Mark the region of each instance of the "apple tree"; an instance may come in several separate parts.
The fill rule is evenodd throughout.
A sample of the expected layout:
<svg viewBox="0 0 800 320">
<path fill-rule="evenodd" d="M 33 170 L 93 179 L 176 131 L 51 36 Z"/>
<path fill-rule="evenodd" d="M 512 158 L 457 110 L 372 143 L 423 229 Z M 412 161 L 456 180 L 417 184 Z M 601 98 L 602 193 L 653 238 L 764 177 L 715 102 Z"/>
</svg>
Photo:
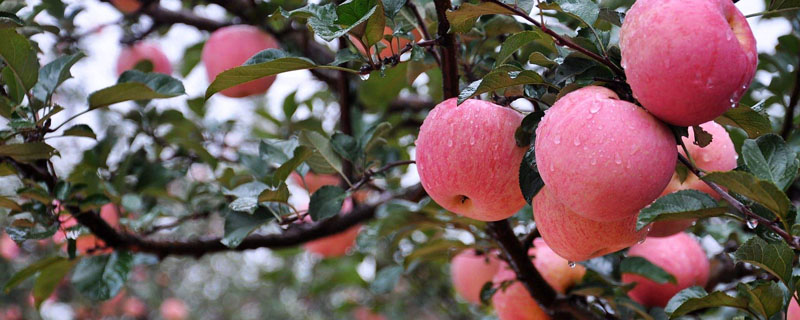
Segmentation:
<svg viewBox="0 0 800 320">
<path fill-rule="evenodd" d="M 341 1 L 183 0 L 34 1 L 0 0 L 0 270 L 2 319 L 409 319 L 800 319 L 800 223 L 798 219 L 800 158 L 800 2 L 788 0 L 352 0 Z"/>
</svg>

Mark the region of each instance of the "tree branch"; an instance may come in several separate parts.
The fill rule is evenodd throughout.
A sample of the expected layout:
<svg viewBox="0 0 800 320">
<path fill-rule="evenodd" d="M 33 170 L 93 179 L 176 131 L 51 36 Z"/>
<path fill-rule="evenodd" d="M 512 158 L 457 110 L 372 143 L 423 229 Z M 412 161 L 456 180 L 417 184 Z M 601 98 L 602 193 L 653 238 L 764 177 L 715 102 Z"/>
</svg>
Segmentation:
<svg viewBox="0 0 800 320">
<path fill-rule="evenodd" d="M 457 53 L 458 47 L 455 40 L 455 36 L 449 32 L 450 28 L 450 24 L 446 16 L 446 12 L 451 9 L 451 4 L 450 0 L 434 0 L 437 15 L 438 25 L 437 33 L 439 38 L 441 51 L 441 68 L 443 76 L 443 91 L 445 99 L 457 97 L 459 93 L 459 85 L 458 72 Z"/>
<path fill-rule="evenodd" d="M 800 62 L 798 62 L 797 69 L 795 73 L 795 81 L 794 85 L 787 108 L 783 125 L 781 132 L 781 135 L 786 141 L 794 128 L 793 120 L 795 111 L 796 108 L 800 99 Z"/>
</svg>

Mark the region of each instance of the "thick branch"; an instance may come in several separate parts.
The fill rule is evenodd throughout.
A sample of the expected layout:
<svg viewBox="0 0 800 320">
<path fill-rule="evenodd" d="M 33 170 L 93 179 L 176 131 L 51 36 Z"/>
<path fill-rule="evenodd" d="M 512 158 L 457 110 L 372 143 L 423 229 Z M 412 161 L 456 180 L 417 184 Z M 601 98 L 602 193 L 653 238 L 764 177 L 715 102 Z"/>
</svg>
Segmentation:
<svg viewBox="0 0 800 320">
<path fill-rule="evenodd" d="M 188 10 L 184 10 L 176 11 L 168 10 L 158 5 L 154 4 L 143 9 L 142 12 L 152 18 L 155 24 L 159 25 L 164 24 L 172 24 L 179 23 L 193 26 L 201 30 L 212 31 L 226 26 L 230 24 L 217 21 L 201 17 Z"/>
<path fill-rule="evenodd" d="M 458 65 L 457 60 L 457 52 L 458 48 L 453 34 L 449 32 L 450 28 L 450 24 L 446 16 L 446 12 L 451 9 L 451 4 L 450 0 L 434 0 L 435 7 L 437 13 L 438 27 L 437 31 L 440 43 L 441 53 L 441 66 L 443 77 L 443 91 L 445 99 L 453 98 L 458 96 L 459 92 Z"/>
<path fill-rule="evenodd" d="M 785 139 L 789 139 L 788 138 L 794 128 L 793 120 L 795 111 L 800 99 L 800 62 L 798 62 L 798 69 L 795 73 L 795 81 L 793 89 L 790 98 L 781 132 L 781 136 Z"/>
</svg>

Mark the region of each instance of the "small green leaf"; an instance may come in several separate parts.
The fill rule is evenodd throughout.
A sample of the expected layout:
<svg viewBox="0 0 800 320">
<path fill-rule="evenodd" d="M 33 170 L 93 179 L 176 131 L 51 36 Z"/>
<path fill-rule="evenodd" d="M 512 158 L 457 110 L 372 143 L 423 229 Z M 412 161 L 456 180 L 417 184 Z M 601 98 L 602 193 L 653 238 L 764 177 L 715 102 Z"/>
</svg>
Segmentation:
<svg viewBox="0 0 800 320">
<path fill-rule="evenodd" d="M 652 263 L 645 258 L 636 256 L 629 256 L 621 261 L 619 268 L 620 273 L 636 274 L 647 278 L 659 283 L 665 283 L 669 282 L 673 284 L 677 284 L 677 281 L 675 277 L 660 267 Z"/>
<path fill-rule="evenodd" d="M 745 298 L 748 302 L 748 309 L 752 312 L 763 317 L 763 319 L 771 319 L 773 315 L 781 311 L 783 307 L 784 295 L 784 291 L 778 283 L 773 281 L 756 281 L 748 283 L 738 283 L 737 288 L 738 296 Z"/>
<path fill-rule="evenodd" d="M 473 82 L 460 92 L 458 99 L 458 104 L 462 103 L 468 99 L 487 92 L 491 92 L 508 87 L 529 84 L 547 84 L 539 74 L 531 70 L 519 70 L 507 71 L 510 69 L 518 69 L 515 67 L 505 68 L 502 66 L 497 69 L 487 74 L 483 79 Z"/>
<path fill-rule="evenodd" d="M 87 56 L 80 52 L 72 55 L 64 56 L 58 58 L 42 67 L 39 71 L 38 81 L 33 88 L 33 93 L 36 98 L 44 102 L 48 101 L 59 85 L 71 77 L 70 68 L 81 59 Z"/>
<path fill-rule="evenodd" d="M 86 137 L 96 139 L 96 135 L 91 128 L 87 125 L 83 124 L 79 124 L 69 128 L 64 131 L 63 136 L 73 136 Z"/>
<path fill-rule="evenodd" d="M 279 184 L 286 180 L 293 171 L 305 161 L 310 158 L 313 154 L 313 150 L 311 148 L 304 146 L 298 146 L 293 152 L 293 157 L 282 164 L 275 171 L 273 175 L 273 185 Z"/>
<path fill-rule="evenodd" d="M 497 4 L 490 2 L 482 2 L 476 5 L 464 2 L 456 11 L 447 11 L 446 14 L 447 18 L 451 25 L 451 30 L 448 32 L 463 33 L 469 32 L 478 17 L 485 15 L 497 14 L 514 15 L 514 12 L 507 9 Z"/>
<path fill-rule="evenodd" d="M 544 183 L 539 173 L 535 157 L 535 152 L 534 147 L 532 144 L 522 159 L 519 171 L 519 181 L 520 189 L 524 198 L 529 205 L 531 201 L 544 185 Z"/>
<path fill-rule="evenodd" d="M 782 190 L 786 190 L 794 180 L 800 167 L 800 163 L 795 152 L 790 149 L 780 136 L 773 134 L 769 134 L 760 137 L 754 140 L 750 139 L 744 141 L 741 151 L 743 160 L 748 170 L 760 179 L 773 182 Z"/>
<path fill-rule="evenodd" d="M 181 76 L 185 78 L 189 75 L 196 65 L 198 65 L 201 59 L 202 54 L 202 50 L 205 44 L 205 41 L 201 41 L 186 48 L 183 55 L 179 69 Z"/>
<path fill-rule="evenodd" d="M 341 210 L 344 200 L 347 195 L 344 189 L 337 186 L 332 186 L 328 185 L 322 187 L 311 195 L 308 212 L 313 221 L 318 221 L 337 215 Z"/>
<path fill-rule="evenodd" d="M 358 141 L 356 139 L 349 135 L 338 132 L 331 137 L 331 145 L 334 151 L 336 151 L 339 155 L 348 160 L 352 163 L 356 163 L 360 159 L 362 155 Z"/>
<path fill-rule="evenodd" d="M 386 17 L 393 19 L 402 9 L 406 5 L 407 0 L 382 0 L 385 13 Z"/>
<path fill-rule="evenodd" d="M 57 264 L 61 262 L 66 260 L 66 258 L 55 256 L 42 259 L 30 265 L 14 274 L 8 281 L 4 286 L 3 291 L 8 293 L 20 284 L 25 280 L 31 277 L 41 271 L 52 265 Z"/>
<path fill-rule="evenodd" d="M 71 271 L 73 267 L 78 260 L 68 260 L 62 259 L 42 269 L 34 283 L 32 294 L 34 298 L 34 306 L 38 309 L 45 300 L 51 296 L 53 292 L 61 282 L 64 277 Z"/>
<path fill-rule="evenodd" d="M 734 252 L 733 257 L 739 262 L 746 262 L 757 266 L 774 275 L 785 283 L 789 283 L 792 272 L 792 262 L 794 258 L 794 254 L 792 250 L 785 242 L 781 241 L 768 242 L 758 237 L 752 237 Z"/>
<path fill-rule="evenodd" d="M 522 121 L 520 126 L 516 129 L 515 134 L 515 138 L 517 146 L 522 147 L 527 147 L 531 145 L 535 138 L 535 132 L 541 119 L 545 116 L 543 111 L 535 111 L 525 116 Z"/>
<path fill-rule="evenodd" d="M 637 231 L 642 229 L 654 222 L 659 221 L 693 219 L 699 219 L 722 215 L 727 212 L 726 208 L 721 206 L 709 195 L 700 191 L 691 190 L 683 190 L 668 194 L 658 199 L 648 206 L 640 210 L 637 221 L 636 226 Z"/>
<path fill-rule="evenodd" d="M 365 29 L 363 37 L 366 41 L 367 46 L 371 46 L 379 42 L 384 39 L 384 29 L 386 25 L 386 18 L 384 14 L 384 9 L 382 1 L 378 0 L 375 6 L 375 11 L 369 18 L 366 22 Z M 352 29 L 356 30 L 357 28 Z"/>
<path fill-rule="evenodd" d="M 164 74 L 156 73 L 145 73 L 135 70 L 130 70 L 124 72 L 120 77 L 116 85 L 96 91 L 89 96 L 89 101 L 90 109 L 96 109 L 120 102 L 129 101 L 169 98 L 185 94 L 185 90 L 182 83 L 178 80 Z"/>
<path fill-rule="evenodd" d="M 237 198 L 229 204 L 229 208 L 234 211 L 241 212 L 254 213 L 258 205 L 258 197 L 266 190 L 270 187 L 260 181 L 254 181 L 237 186 L 234 190 L 224 190 L 223 193 L 227 196 L 233 196 Z"/>
<path fill-rule="evenodd" d="M 494 64 L 498 66 L 506 62 L 511 56 L 521 48 L 537 40 L 544 39 L 545 37 L 548 39 L 552 39 L 551 37 L 543 34 L 543 32 L 538 30 L 534 31 L 524 31 L 512 35 L 503 41 L 500 52 L 498 53 Z"/>
<path fill-rule="evenodd" d="M 699 310 L 716 307 L 732 307 L 746 310 L 748 302 L 742 298 L 730 296 L 721 291 L 716 291 L 709 294 L 701 287 L 695 286 L 681 291 L 671 298 L 666 306 L 665 311 L 671 318 L 675 318 Z"/>
<path fill-rule="evenodd" d="M 224 236 L 220 243 L 230 248 L 237 248 L 241 243 L 249 234 L 274 218 L 266 209 L 260 208 L 252 214 L 249 214 L 240 212 L 232 211 L 225 217 Z"/>
<path fill-rule="evenodd" d="M 539 6 L 541 9 L 548 10 L 548 9 L 562 12 L 575 18 L 583 22 L 590 27 L 594 24 L 598 17 L 600 9 L 598 5 L 593 0 L 557 0 L 552 2 L 541 2 Z"/>
<path fill-rule="evenodd" d="M 10 28 L 5 29 L 0 29 L 0 39 L 4 39 L 0 43 L 0 60 L 6 63 L 8 69 L 13 75 L 13 79 L 9 79 L 4 77 L 7 85 L 21 86 L 18 91 L 26 92 L 34 86 L 38 78 L 39 64 L 35 49 L 24 35 L 17 33 L 16 29 Z"/>
<path fill-rule="evenodd" d="M 303 131 L 300 133 L 299 140 L 300 144 L 311 148 L 315 151 L 307 161 L 307 163 L 316 173 L 327 174 L 337 172 L 343 176 L 342 165 L 342 161 L 331 145 L 330 140 L 318 132 L 310 131 Z"/>
<path fill-rule="evenodd" d="M 27 162 L 37 160 L 43 160 L 48 159 L 57 154 L 57 151 L 49 145 L 43 142 L 30 142 L 32 143 L 16 144 L 0 145 L 0 156 L 7 156 L 21 162 Z"/>
<path fill-rule="evenodd" d="M 258 202 L 276 202 L 287 203 L 290 196 L 290 193 L 286 184 L 281 184 L 274 188 L 268 188 L 261 192 L 258 197 Z"/>
<path fill-rule="evenodd" d="M 267 49 L 256 54 L 241 66 L 229 69 L 218 74 L 206 91 L 205 98 L 207 99 L 216 93 L 225 89 L 247 82 L 289 71 L 318 68 L 333 69 L 353 72 L 357 71 L 335 66 L 316 65 L 313 61 L 303 57 L 298 57 L 292 56 L 281 50 L 275 49 Z"/>
<path fill-rule="evenodd" d="M 127 280 L 131 269 L 133 265 L 133 256 L 129 252 L 121 251 L 115 251 L 109 255 L 94 256 L 81 259 L 75 267 L 71 281 L 74 287 L 82 294 L 92 300 L 107 300 L 117 295 Z"/>
<path fill-rule="evenodd" d="M 736 107 L 728 110 L 725 114 L 715 119 L 715 122 L 720 124 L 738 127 L 742 129 L 747 133 L 749 138 L 755 138 L 772 131 L 772 127 L 770 121 L 767 117 L 747 106 L 741 104 Z"/>
<path fill-rule="evenodd" d="M 486 305 L 490 305 L 492 296 L 496 293 L 497 289 L 493 286 L 493 282 L 492 281 L 488 281 L 482 286 L 480 291 L 480 295 L 481 304 Z"/>
<path fill-rule="evenodd" d="M 785 193 L 772 182 L 761 180 L 749 173 L 741 171 L 731 171 L 727 172 L 712 172 L 702 177 L 703 180 L 716 183 L 726 188 L 731 191 L 749 198 L 754 201 L 762 205 L 773 212 L 781 219 L 785 219 L 789 211 L 791 204 Z"/>
<path fill-rule="evenodd" d="M 370 285 L 370 290 L 377 294 L 383 294 L 391 292 L 402 275 L 404 270 L 403 271 L 403 267 L 395 265 L 396 266 L 391 266 L 382 268 L 376 275 L 374 280 Z"/>
<path fill-rule="evenodd" d="M 14 13 L 0 11 L 0 29 L 13 28 L 21 27 L 25 25 L 24 21 L 18 17 Z"/>
</svg>

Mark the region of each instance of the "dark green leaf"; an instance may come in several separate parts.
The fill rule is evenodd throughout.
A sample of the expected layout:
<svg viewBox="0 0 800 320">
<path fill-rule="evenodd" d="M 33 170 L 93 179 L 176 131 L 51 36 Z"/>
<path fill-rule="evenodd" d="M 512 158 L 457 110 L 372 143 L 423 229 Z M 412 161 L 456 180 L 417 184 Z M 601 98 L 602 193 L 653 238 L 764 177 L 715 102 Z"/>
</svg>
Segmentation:
<svg viewBox="0 0 800 320">
<path fill-rule="evenodd" d="M 665 283 L 669 282 L 677 285 L 677 281 L 675 277 L 660 267 L 652 263 L 645 258 L 636 256 L 629 256 L 621 261 L 619 268 L 619 272 L 622 273 L 636 274 L 647 278 L 659 283 Z"/>
<path fill-rule="evenodd" d="M 8 293 L 20 284 L 25 280 L 31 277 L 41 271 L 52 265 L 57 264 L 61 262 L 66 260 L 66 258 L 55 256 L 45 258 L 34 263 L 19 271 L 12 276 L 4 286 L 4 292 Z"/>
<path fill-rule="evenodd" d="M 746 310 L 748 302 L 744 298 L 732 297 L 720 291 L 716 291 L 709 294 L 701 287 L 695 286 L 681 291 L 671 298 L 664 311 L 672 318 L 678 317 L 689 313 L 695 311 L 709 308 L 727 306 Z"/>
<path fill-rule="evenodd" d="M 288 95 L 284 100 L 283 104 L 283 108 L 284 116 L 285 116 L 287 120 L 291 120 L 292 117 L 296 111 L 298 107 L 298 104 L 295 99 L 296 99 L 296 91 L 294 91 Z"/>
<path fill-rule="evenodd" d="M 531 145 L 534 140 L 535 136 L 535 131 L 540 121 L 544 115 L 544 111 L 535 111 L 525 116 L 522 121 L 520 127 L 517 128 L 515 132 L 515 138 L 517 146 L 522 147 L 526 147 Z"/>
<path fill-rule="evenodd" d="M 317 173 L 324 174 L 337 172 L 343 176 L 342 165 L 342 161 L 333 149 L 331 145 L 330 140 L 321 134 L 313 131 L 301 131 L 299 139 L 299 143 L 313 149 L 314 151 L 313 155 L 307 160 L 308 165 Z"/>
<path fill-rule="evenodd" d="M 13 28 L 24 26 L 25 22 L 14 14 L 9 12 L 4 12 L 0 11 L 0 29 Z"/>
<path fill-rule="evenodd" d="M 377 294 L 383 294 L 391 292 L 402 275 L 403 273 L 403 267 L 399 266 L 390 266 L 382 269 L 376 274 L 375 278 L 370 286 L 371 291 Z"/>
<path fill-rule="evenodd" d="M 86 55 L 80 52 L 72 55 L 64 56 L 58 58 L 42 67 L 39 71 L 38 81 L 33 88 L 33 93 L 36 98 L 44 102 L 48 101 L 59 85 L 71 77 L 70 68 Z"/>
<path fill-rule="evenodd" d="M 491 301 L 492 296 L 496 293 L 497 289 L 493 286 L 493 282 L 492 281 L 488 281 L 481 287 L 480 294 L 480 299 L 482 304 L 484 305 L 488 305 L 492 302 Z"/>
<path fill-rule="evenodd" d="M 785 219 L 789 211 L 791 204 L 785 193 L 772 182 L 761 180 L 749 173 L 738 171 L 730 171 L 728 172 L 712 172 L 704 176 L 703 180 L 716 183 L 726 188 L 730 191 L 740 194 L 762 205 L 776 214 L 782 219 Z"/>
<path fill-rule="evenodd" d="M 585 23 L 587 26 L 591 27 L 597 19 L 599 14 L 600 8 L 593 0 L 558 0 L 549 3 L 543 2 L 540 3 L 539 7 L 546 10 L 549 9 L 565 13 Z"/>
<path fill-rule="evenodd" d="M 514 34 L 508 37 L 502 44 L 500 52 L 498 53 L 495 61 L 495 65 L 502 65 L 510 57 L 521 48 L 537 40 L 546 39 L 553 39 L 539 30 L 535 31 L 525 31 Z"/>
<path fill-rule="evenodd" d="M 228 214 L 225 219 L 225 234 L 221 242 L 224 245 L 230 248 L 236 248 L 249 234 L 274 218 L 274 216 L 265 209 L 260 209 L 251 214 L 233 211 Z"/>
<path fill-rule="evenodd" d="M 133 265 L 133 257 L 129 252 L 121 251 L 115 251 L 109 255 L 96 256 L 83 258 L 76 266 L 72 278 L 72 284 L 83 295 L 93 300 L 107 300 L 117 295 L 127 280 L 130 271 Z"/>
<path fill-rule="evenodd" d="M 382 0 L 386 16 L 392 19 L 400 12 L 405 5 L 407 0 Z"/>
<path fill-rule="evenodd" d="M 89 96 L 89 101 L 90 109 L 95 109 L 121 102 L 154 99 L 169 98 L 185 94 L 185 90 L 182 83 L 178 80 L 164 74 L 156 73 L 145 73 L 135 70 L 130 70 L 124 72 L 120 77 L 116 85 L 96 91 Z"/>
<path fill-rule="evenodd" d="M 310 158 L 313 154 L 313 150 L 311 148 L 304 146 L 298 146 L 293 153 L 293 157 L 282 164 L 275 172 L 273 176 L 273 185 L 281 183 L 286 180 L 291 173 L 293 171 L 305 161 Z"/>
<path fill-rule="evenodd" d="M 92 129 L 87 125 L 83 124 L 79 124 L 69 128 L 64 131 L 63 136 L 75 136 L 86 137 L 96 139 L 96 136 Z"/>
<path fill-rule="evenodd" d="M 45 300 L 51 296 L 53 292 L 61 282 L 70 270 L 71 271 L 77 260 L 70 260 L 62 259 L 43 268 L 36 279 L 33 287 L 32 294 L 34 298 L 34 306 L 38 309 Z"/>
<path fill-rule="evenodd" d="M 25 162 L 36 160 L 48 159 L 57 154 L 57 151 L 49 145 L 43 142 L 30 142 L 32 143 L 18 144 L 0 145 L 0 156 L 8 156 L 15 159 L 16 161 Z"/>
<path fill-rule="evenodd" d="M 745 298 L 748 302 L 748 309 L 755 314 L 762 316 L 765 319 L 771 319 L 773 315 L 781 311 L 783 307 L 784 297 L 784 291 L 777 282 L 771 281 L 757 281 L 749 283 L 738 283 L 737 288 L 738 296 Z"/>
<path fill-rule="evenodd" d="M 481 2 L 480 4 L 476 5 L 469 3 L 463 3 L 456 11 L 447 11 L 446 14 L 447 18 L 451 25 L 449 32 L 462 33 L 468 32 L 474 24 L 477 18 L 483 15 L 499 14 L 514 15 L 514 12 L 504 8 L 497 4 L 490 2 Z"/>
<path fill-rule="evenodd" d="M 352 163 L 356 163 L 360 159 L 362 155 L 362 150 L 360 150 L 358 141 L 356 139 L 349 135 L 338 132 L 332 136 L 331 141 L 331 145 L 334 151 L 336 151 L 339 155 L 348 160 Z"/>
<path fill-rule="evenodd" d="M 39 64 L 36 53 L 36 50 L 26 38 L 14 29 L 0 29 L 0 39 L 4 39 L 0 43 L 0 59 L 6 63 L 8 69 L 14 76 L 14 85 L 21 85 L 20 91 L 26 92 L 34 86 L 38 78 Z M 7 85 L 11 85 L 11 79 L 6 79 Z"/>
<path fill-rule="evenodd" d="M 652 223 L 658 221 L 693 219 L 699 219 L 721 215 L 726 213 L 727 209 L 718 205 L 717 201 L 703 191 L 691 190 L 683 190 L 668 194 L 658 199 L 648 206 L 640 210 L 635 229 L 640 230 Z"/>
<path fill-rule="evenodd" d="M 528 70 L 518 70 L 508 71 L 509 68 L 504 68 L 501 66 L 499 70 L 493 71 L 486 75 L 482 80 L 478 80 L 472 83 L 462 90 L 458 97 L 459 104 L 466 100 L 486 92 L 492 92 L 501 89 L 513 86 L 531 84 L 547 84 L 539 74 L 534 71 Z"/>
<path fill-rule="evenodd" d="M 750 263 L 757 266 L 774 275 L 785 283 L 789 283 L 792 272 L 792 261 L 794 258 L 794 254 L 791 248 L 785 242 L 781 241 L 768 242 L 758 237 L 752 237 L 734 252 L 733 256 L 737 261 Z"/>
<path fill-rule="evenodd" d="M 738 127 L 744 130 L 750 138 L 755 138 L 759 136 L 772 131 L 772 127 L 768 118 L 751 108 L 744 105 L 740 105 L 728 110 L 725 114 L 715 119 L 715 122 L 725 125 L 728 125 Z"/>
<path fill-rule="evenodd" d="M 337 186 L 332 186 L 328 185 L 322 187 L 311 195 L 308 212 L 313 221 L 318 221 L 337 215 L 341 210 L 346 194 L 345 190 Z"/>
<path fill-rule="evenodd" d="M 258 197 L 258 202 L 276 202 L 287 203 L 290 196 L 290 193 L 286 184 L 281 184 L 274 188 L 268 188 L 261 192 Z"/>
<path fill-rule="evenodd" d="M 519 183 L 522 194 L 529 205 L 534 197 L 544 185 L 544 183 L 539 173 L 538 168 L 536 163 L 534 147 L 532 144 L 522 159 L 519 171 Z"/>
<path fill-rule="evenodd" d="M 185 78 L 189 75 L 196 65 L 200 62 L 202 54 L 202 50 L 205 44 L 205 40 L 197 43 L 186 48 L 184 52 L 183 57 L 181 60 L 181 64 L 179 68 L 181 76 Z"/>
<path fill-rule="evenodd" d="M 760 179 L 773 182 L 781 189 L 784 190 L 793 182 L 800 166 L 800 161 L 798 161 L 796 154 L 790 149 L 780 136 L 773 134 L 769 134 L 760 137 L 754 140 L 750 139 L 744 141 L 741 151 L 743 160 L 748 170 Z"/>
<path fill-rule="evenodd" d="M 365 40 L 367 46 L 371 46 L 379 42 L 384 39 L 384 29 L 386 25 L 383 4 L 381 0 L 376 1 L 374 12 L 369 18 L 366 22 L 365 29 L 363 37 Z M 355 28 L 350 31 L 355 31 L 360 28 Z"/>
</svg>

